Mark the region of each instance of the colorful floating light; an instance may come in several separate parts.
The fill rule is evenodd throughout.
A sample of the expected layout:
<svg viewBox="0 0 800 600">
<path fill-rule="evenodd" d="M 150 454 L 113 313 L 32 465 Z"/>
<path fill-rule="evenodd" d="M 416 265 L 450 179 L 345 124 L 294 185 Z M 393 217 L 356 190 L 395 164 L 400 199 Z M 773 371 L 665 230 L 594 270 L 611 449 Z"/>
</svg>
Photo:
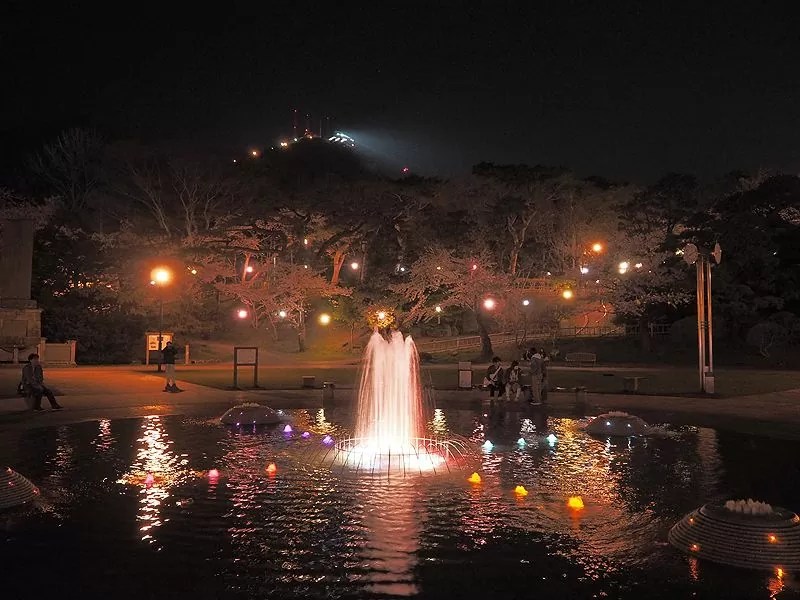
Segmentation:
<svg viewBox="0 0 800 600">
<path fill-rule="evenodd" d="M 275 464 L 276 463 L 269 463 L 266 468 L 266 472 L 271 476 L 274 476 L 277 472 L 277 468 Z"/>
<path fill-rule="evenodd" d="M 219 479 L 220 474 L 218 470 L 216 469 L 210 469 L 208 473 L 208 477 L 211 482 L 214 482 Z"/>
<path fill-rule="evenodd" d="M 145 479 L 144 483 L 146 487 L 150 487 L 154 485 L 155 481 L 155 477 L 152 473 L 148 473 Z"/>
<path fill-rule="evenodd" d="M 515 487 L 514 492 L 517 496 L 521 497 L 529 495 L 528 494 L 528 492 L 524 486 L 520 485 L 519 485 Z"/>
<path fill-rule="evenodd" d="M 490 440 L 486 440 L 482 446 L 485 450 L 490 451 L 494 446 Z"/>
<path fill-rule="evenodd" d="M 301 436 L 303 438 L 310 438 L 311 434 L 308 432 L 303 432 Z"/>
<path fill-rule="evenodd" d="M 324 444 L 329 445 L 333 443 L 333 439 L 330 435 L 326 435 L 322 440 Z"/>
<path fill-rule="evenodd" d="M 469 482 L 473 484 L 480 484 L 482 481 L 481 477 L 477 472 L 473 472 L 467 480 Z"/>
<path fill-rule="evenodd" d="M 584 509 L 584 503 L 581 496 L 572 496 L 567 500 L 567 505 L 570 509 L 575 510 L 580 510 Z"/>
<path fill-rule="evenodd" d="M 287 424 L 283 429 L 284 433 L 292 433 L 293 429 L 292 429 L 291 425 Z"/>
</svg>

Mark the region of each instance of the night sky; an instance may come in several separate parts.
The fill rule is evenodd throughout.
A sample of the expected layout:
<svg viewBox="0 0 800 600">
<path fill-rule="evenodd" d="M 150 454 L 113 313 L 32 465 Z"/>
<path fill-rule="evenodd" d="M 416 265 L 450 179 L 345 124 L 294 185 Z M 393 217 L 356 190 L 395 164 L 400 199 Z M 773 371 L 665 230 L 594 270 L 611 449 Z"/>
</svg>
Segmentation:
<svg viewBox="0 0 800 600">
<path fill-rule="evenodd" d="M 365 148 L 425 174 L 456 174 L 483 160 L 567 165 L 582 174 L 648 181 L 668 171 L 693 172 L 707 179 L 736 168 L 800 170 L 800 45 L 796 12 L 789 2 L 694 3 L 695 7 L 675 9 L 680 3 L 653 0 L 634 2 L 465 3 L 443 2 L 389 4 L 323 3 L 216 3 L 209 13 L 198 2 L 183 12 L 139 3 L 106 3 L 106 13 L 64 6 L 56 10 L 37 3 L 7 2 L 0 20 L 2 75 L 0 134 L 3 160 L 8 166 L 66 126 L 93 126 L 110 139 L 134 138 L 147 142 L 176 141 L 234 156 L 252 146 L 267 147 L 291 132 L 291 109 L 313 114 L 314 129 L 322 115 L 332 115 L 336 127 L 352 135 Z"/>
</svg>

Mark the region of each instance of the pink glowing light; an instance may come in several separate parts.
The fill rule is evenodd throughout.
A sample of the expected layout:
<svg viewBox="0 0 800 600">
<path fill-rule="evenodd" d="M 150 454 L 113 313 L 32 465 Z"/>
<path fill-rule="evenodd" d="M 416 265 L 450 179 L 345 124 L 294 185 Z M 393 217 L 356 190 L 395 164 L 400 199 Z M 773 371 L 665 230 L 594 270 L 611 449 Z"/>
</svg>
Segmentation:
<svg viewBox="0 0 800 600">
<path fill-rule="evenodd" d="M 216 469 L 210 469 L 208 473 L 208 479 L 213 482 L 219 479 L 220 474 L 218 470 Z"/>
<path fill-rule="evenodd" d="M 308 432 L 303 432 L 301 436 L 303 438 L 310 438 L 311 434 Z"/>
<path fill-rule="evenodd" d="M 324 444 L 328 445 L 332 444 L 334 440 L 333 439 L 331 436 L 327 435 L 322 440 Z"/>
<path fill-rule="evenodd" d="M 152 473 L 148 473 L 146 477 L 144 482 L 146 487 L 150 487 L 154 485 L 155 481 L 155 477 Z"/>
<path fill-rule="evenodd" d="M 292 433 L 293 429 L 292 429 L 291 425 L 287 424 L 283 429 L 284 433 Z"/>
</svg>

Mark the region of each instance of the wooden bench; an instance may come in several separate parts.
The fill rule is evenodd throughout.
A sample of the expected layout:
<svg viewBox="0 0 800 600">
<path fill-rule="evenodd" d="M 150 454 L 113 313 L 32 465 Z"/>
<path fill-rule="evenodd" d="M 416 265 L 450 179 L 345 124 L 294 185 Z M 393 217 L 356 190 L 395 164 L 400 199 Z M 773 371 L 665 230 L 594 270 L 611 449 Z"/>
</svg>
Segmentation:
<svg viewBox="0 0 800 600">
<path fill-rule="evenodd" d="M 631 377 L 624 377 L 623 380 L 624 392 L 631 392 L 635 393 L 638 392 L 639 386 L 639 382 L 648 378 L 640 376 L 633 376 Z"/>
<path fill-rule="evenodd" d="M 565 357 L 565 361 L 568 366 L 595 366 L 597 358 L 595 353 L 577 352 L 575 353 L 567 353 Z"/>
</svg>

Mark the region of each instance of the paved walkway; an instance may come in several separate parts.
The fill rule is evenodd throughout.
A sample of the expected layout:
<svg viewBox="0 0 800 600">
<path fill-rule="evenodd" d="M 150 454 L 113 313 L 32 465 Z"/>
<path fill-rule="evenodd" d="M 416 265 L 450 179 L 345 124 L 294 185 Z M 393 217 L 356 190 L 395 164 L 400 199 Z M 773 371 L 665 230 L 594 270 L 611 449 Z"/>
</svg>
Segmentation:
<svg viewBox="0 0 800 600">
<path fill-rule="evenodd" d="M 26 410 L 23 398 L 0 399 L 0 430 L 36 427 L 102 418 L 120 418 L 142 416 L 148 414 L 194 414 L 206 416 L 220 414 L 229 407 L 242 402 L 259 402 L 282 408 L 313 408 L 322 406 L 322 390 L 225 391 L 186 383 L 179 383 L 185 391 L 178 394 L 163 393 L 163 379 L 155 374 L 132 371 L 128 368 L 100 367 L 73 369 L 53 369 L 46 371 L 47 382 L 59 392 L 65 411 L 36 413 Z M 800 389 L 752 396 L 722 398 L 649 396 L 630 394 L 587 394 L 587 413 L 592 414 L 606 410 L 624 410 L 660 421 L 698 424 L 800 439 Z M 476 391 L 435 390 L 433 394 L 437 406 L 457 408 L 478 408 L 488 401 L 485 393 Z M 550 393 L 549 404 L 553 411 L 574 411 L 575 397 L 574 393 Z M 354 402 L 354 390 L 336 389 L 336 403 Z"/>
</svg>

